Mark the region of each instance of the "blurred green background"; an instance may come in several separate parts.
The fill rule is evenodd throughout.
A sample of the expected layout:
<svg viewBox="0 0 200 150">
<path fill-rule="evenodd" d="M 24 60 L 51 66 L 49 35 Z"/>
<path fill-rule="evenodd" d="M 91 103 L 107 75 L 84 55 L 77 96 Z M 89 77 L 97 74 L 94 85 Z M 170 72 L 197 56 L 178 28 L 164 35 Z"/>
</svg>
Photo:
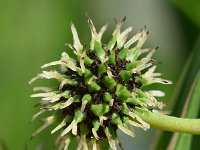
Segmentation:
<svg viewBox="0 0 200 150">
<path fill-rule="evenodd" d="M 158 87 L 166 91 L 166 97 L 162 100 L 169 103 L 170 107 L 173 104 L 174 92 L 188 55 L 196 41 L 200 27 L 200 1 L 194 0 L 189 1 L 185 0 L 173 0 L 169 1 L 151 0 L 152 1 L 144 0 L 88 0 L 84 1 L 72 0 L 62 0 L 58 1 L 50 0 L 0 0 L 0 94 L 0 139 L 2 144 L 7 146 L 9 150 L 21 150 L 25 149 L 32 150 L 51 150 L 55 149 L 54 144 L 55 135 L 50 135 L 48 130 L 42 133 L 32 140 L 29 139 L 32 132 L 41 124 L 37 121 L 31 124 L 29 121 L 31 117 L 37 110 L 34 106 L 37 101 L 29 96 L 32 92 L 32 87 L 27 84 L 29 80 L 41 71 L 40 66 L 45 63 L 58 59 L 62 51 L 67 51 L 68 49 L 64 44 L 72 42 L 72 35 L 70 29 L 70 22 L 73 21 L 76 26 L 82 41 L 86 43 L 90 38 L 90 34 L 85 15 L 85 11 L 89 14 L 98 29 L 105 23 L 109 22 L 109 27 L 104 37 L 105 41 L 109 38 L 114 28 L 114 18 L 120 19 L 126 15 L 127 20 L 123 28 L 133 25 L 134 33 L 146 25 L 151 34 L 145 47 L 151 47 L 160 46 L 155 56 L 158 61 L 158 70 L 163 73 L 165 78 L 173 81 L 174 85 Z M 157 130 L 152 129 L 147 132 L 136 130 L 137 135 L 135 139 L 119 134 L 126 149 L 146 150 L 151 148 L 157 137 Z"/>
</svg>

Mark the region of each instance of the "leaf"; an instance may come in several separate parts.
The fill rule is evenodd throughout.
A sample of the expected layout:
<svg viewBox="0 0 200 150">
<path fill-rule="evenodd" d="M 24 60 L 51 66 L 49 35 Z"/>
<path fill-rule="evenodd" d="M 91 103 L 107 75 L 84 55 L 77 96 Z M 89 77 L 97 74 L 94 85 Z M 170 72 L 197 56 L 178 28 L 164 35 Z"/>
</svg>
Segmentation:
<svg viewBox="0 0 200 150">
<path fill-rule="evenodd" d="M 192 21 L 197 25 L 198 25 L 199 28 L 200 26 L 200 16 L 199 18 L 200 10 L 200 1 L 196 0 L 189 0 L 191 1 L 185 0 L 171 0 L 172 3 L 181 11 Z"/>
</svg>

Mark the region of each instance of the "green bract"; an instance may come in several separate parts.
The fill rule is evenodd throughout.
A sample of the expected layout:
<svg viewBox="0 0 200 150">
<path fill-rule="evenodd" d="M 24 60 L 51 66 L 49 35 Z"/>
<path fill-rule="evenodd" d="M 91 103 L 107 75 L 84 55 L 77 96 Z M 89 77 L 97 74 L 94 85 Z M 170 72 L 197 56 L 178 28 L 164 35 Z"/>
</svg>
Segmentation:
<svg viewBox="0 0 200 150">
<path fill-rule="evenodd" d="M 90 46 L 83 46 L 79 40 L 77 32 L 73 23 L 71 26 L 74 44 L 68 44 L 69 48 L 73 51 L 76 56 L 75 60 L 65 52 L 63 52 L 60 60 L 49 63 L 42 66 L 44 68 L 56 65 L 60 67 L 56 70 L 44 71 L 31 80 L 30 84 L 37 79 L 55 79 L 59 82 L 56 87 L 36 87 L 33 91 L 42 91 L 42 93 L 33 94 L 31 97 L 41 97 L 41 110 L 33 116 L 33 120 L 43 113 L 48 112 L 49 116 L 44 119 L 44 124 L 31 136 L 34 136 L 50 125 L 56 126 L 51 133 L 53 133 L 59 130 L 60 134 L 58 138 L 57 143 L 59 149 L 67 149 L 70 142 L 73 138 L 77 138 L 79 141 L 78 149 L 88 149 L 88 142 L 93 143 L 92 149 L 97 149 L 96 144 L 97 140 L 107 139 L 112 149 L 115 150 L 118 142 L 116 130 L 118 129 L 131 136 L 135 136 L 134 132 L 130 129 L 130 125 L 139 127 L 145 130 L 150 126 L 142 120 L 139 116 L 134 113 L 136 107 L 150 111 L 162 108 L 163 104 L 155 99 L 154 96 L 162 96 L 165 94 L 160 91 L 145 91 L 142 87 L 155 83 L 169 84 L 172 82 L 158 78 L 162 74 L 154 72 L 157 66 L 153 65 L 152 56 L 157 48 L 149 49 L 150 48 L 141 49 L 148 36 L 148 32 L 145 28 L 141 29 L 138 33 L 128 40 L 128 35 L 132 30 L 131 26 L 122 32 L 120 30 L 125 19 L 116 24 L 116 28 L 113 33 L 111 40 L 106 44 L 101 42 L 102 36 L 108 25 L 104 25 L 97 33 L 92 21 L 89 17 L 88 21 L 92 36 Z"/>
</svg>

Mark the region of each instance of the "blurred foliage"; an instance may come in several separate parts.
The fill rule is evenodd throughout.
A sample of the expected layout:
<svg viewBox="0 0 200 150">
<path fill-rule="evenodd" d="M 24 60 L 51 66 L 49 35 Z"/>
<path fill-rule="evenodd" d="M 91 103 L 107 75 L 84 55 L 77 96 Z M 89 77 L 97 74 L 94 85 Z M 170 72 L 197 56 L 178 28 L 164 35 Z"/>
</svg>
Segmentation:
<svg viewBox="0 0 200 150">
<path fill-rule="evenodd" d="M 51 0 L 1 0 L 0 11 L 0 71 L 1 69 L 0 78 L 0 119 L 0 142 L 3 147 L 8 147 L 9 150 L 34 149 L 55 149 L 54 144 L 55 135 L 50 135 L 50 129 L 39 135 L 34 139 L 30 141 L 30 134 L 41 124 L 38 120 L 30 125 L 29 121 L 32 115 L 37 112 L 37 108 L 32 107 L 38 102 L 28 96 L 32 93 L 32 88 L 27 85 L 29 80 L 42 70 L 38 67 L 43 64 L 57 59 L 62 51 L 67 50 L 64 44 L 72 41 L 70 29 L 70 20 L 74 22 L 78 30 L 80 37 L 84 41 L 90 38 L 88 26 L 85 17 L 85 11 L 94 19 L 95 25 L 100 27 L 104 22 L 109 22 L 115 17 L 119 19 L 126 15 L 128 19 L 127 24 L 133 26 L 135 31 L 146 25 L 150 31 L 151 35 L 149 39 L 150 48 L 153 45 L 158 44 L 161 50 L 157 52 L 157 59 L 162 61 L 158 68 L 160 72 L 164 73 L 166 78 L 174 81 L 174 86 L 162 87 L 167 93 L 166 100 L 170 100 L 173 91 L 185 62 L 188 55 L 192 48 L 200 27 L 200 6 L 199 1 L 195 0 L 190 1 L 170 0 L 174 4 L 172 8 L 171 3 L 158 0 L 147 1 L 145 0 L 129 0 L 125 1 L 119 0 L 105 0 L 97 1 L 89 0 L 85 1 L 71 0 L 68 1 L 62 0 L 58 2 Z M 146 149 L 155 140 L 151 137 L 155 135 L 153 130 L 145 132 L 141 131 L 137 131 L 137 137 L 134 139 L 122 136 L 125 143 L 125 149 L 129 149 L 134 145 L 134 149 Z M 196 73 L 191 70 L 193 74 L 189 79 L 184 78 L 183 87 L 189 82 L 191 83 L 185 87 L 190 87 L 192 80 Z M 199 52 L 194 54 L 194 66 L 199 67 Z M 180 112 L 182 107 L 174 106 Z M 107 32 L 112 32 L 110 27 Z M 188 90 L 184 92 L 186 97 Z M 198 45 L 193 49 L 198 49 Z M 175 99 L 181 95 L 178 94 Z M 196 139 L 194 143 L 198 143 Z"/>
<path fill-rule="evenodd" d="M 200 16 L 199 18 L 200 10 L 200 1 L 198 0 L 189 0 L 191 1 L 185 0 L 171 0 L 172 2 L 178 9 L 184 13 L 185 16 L 186 14 L 186 17 L 190 19 L 195 24 L 199 27 L 200 27 Z"/>
</svg>

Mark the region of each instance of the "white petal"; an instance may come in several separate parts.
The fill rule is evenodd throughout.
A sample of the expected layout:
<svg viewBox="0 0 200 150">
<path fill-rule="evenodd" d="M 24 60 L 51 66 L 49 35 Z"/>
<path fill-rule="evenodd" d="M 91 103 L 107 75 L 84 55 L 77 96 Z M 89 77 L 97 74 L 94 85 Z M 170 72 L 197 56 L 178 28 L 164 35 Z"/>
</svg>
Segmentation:
<svg viewBox="0 0 200 150">
<path fill-rule="evenodd" d="M 104 116 L 100 116 L 99 119 L 101 125 L 103 126 L 103 121 L 108 119 L 108 118 Z"/>
<path fill-rule="evenodd" d="M 140 72 L 140 71 L 145 69 L 151 66 L 153 64 L 151 63 L 146 63 L 148 64 L 143 64 L 136 67 L 137 68 L 132 69 L 132 72 L 135 73 Z"/>
<path fill-rule="evenodd" d="M 42 93 L 32 94 L 31 97 L 51 97 L 55 95 L 56 95 L 56 94 L 52 92 L 47 92 L 49 93 Z"/>
<path fill-rule="evenodd" d="M 98 36 L 97 32 L 92 20 L 88 17 L 88 23 L 91 30 L 92 36 L 92 40 L 94 40 L 100 42 Z"/>
<path fill-rule="evenodd" d="M 81 111 L 82 113 L 85 109 L 86 105 L 88 101 L 84 100 L 83 99 L 81 107 Z"/>
<path fill-rule="evenodd" d="M 35 87 L 34 86 L 33 91 L 40 91 L 49 92 L 53 90 L 49 87 Z"/>
<path fill-rule="evenodd" d="M 71 96 L 67 101 L 63 103 L 59 103 L 51 107 L 49 107 L 49 110 L 52 110 L 63 109 L 67 107 L 73 103 L 74 100 Z M 51 102 L 52 102 L 52 101 L 51 100 Z"/>
<path fill-rule="evenodd" d="M 61 134 L 62 137 L 66 135 L 68 132 L 72 130 L 72 124 L 73 122 L 66 128 L 65 129 Z"/>
<path fill-rule="evenodd" d="M 109 66 L 108 65 L 107 70 L 108 77 L 112 79 L 113 76 Z"/>
<path fill-rule="evenodd" d="M 73 23 L 71 25 L 71 29 L 73 36 L 74 44 L 73 45 L 76 50 L 79 51 L 83 49 L 83 47 L 80 42 L 77 32 L 77 31 Z"/>
<path fill-rule="evenodd" d="M 37 75 L 41 78 L 51 79 L 55 79 L 53 78 L 57 79 L 58 81 L 62 81 L 64 79 L 63 75 L 62 75 L 55 70 L 51 71 L 44 71 L 40 74 Z"/>
<path fill-rule="evenodd" d="M 110 146 L 112 150 L 117 150 L 116 147 L 116 141 L 110 137 L 108 137 L 108 141 Z"/>
<path fill-rule="evenodd" d="M 140 37 L 142 33 L 141 31 L 139 32 L 128 41 L 124 46 L 124 48 L 128 48 L 134 43 L 139 40 Z"/>
<path fill-rule="evenodd" d="M 145 130 L 150 128 L 150 125 L 142 120 L 140 117 L 132 112 L 129 112 L 129 116 L 133 118 L 134 119 L 135 119 L 140 123 L 142 124 L 142 128 Z"/>
<path fill-rule="evenodd" d="M 33 78 L 27 83 L 31 84 L 38 79 L 42 78 L 41 77 L 37 76 Z"/>
<path fill-rule="evenodd" d="M 95 138 L 98 140 L 100 139 L 95 128 L 92 128 L 92 132 Z"/>
<path fill-rule="evenodd" d="M 117 39 L 117 44 L 119 49 L 123 46 L 126 41 L 127 38 L 129 33 L 132 31 L 132 27 L 130 27 L 128 28 L 119 35 Z"/>
<path fill-rule="evenodd" d="M 161 97 L 165 96 L 165 93 L 161 91 L 157 90 L 152 90 L 147 92 L 153 96 L 160 97 Z"/>
<path fill-rule="evenodd" d="M 105 24 L 100 30 L 98 34 L 98 40 L 101 41 L 102 36 L 105 31 L 107 28 L 108 24 Z"/>
<path fill-rule="evenodd" d="M 70 56 L 66 53 L 64 52 L 61 54 L 62 56 L 61 60 L 66 63 L 66 67 L 70 68 L 71 70 L 76 71 L 76 65 L 73 59 L 69 57 Z"/>
<path fill-rule="evenodd" d="M 41 67 L 41 68 L 45 68 L 51 66 L 65 64 L 63 62 L 59 61 L 55 61 L 50 63 L 45 64 L 42 66 Z"/>
<path fill-rule="evenodd" d="M 153 78 L 153 80 L 152 78 L 150 82 L 155 83 L 168 84 L 172 84 L 172 82 L 168 80 L 166 80 L 159 78 Z"/>
<path fill-rule="evenodd" d="M 57 131 L 66 125 L 66 120 L 64 119 L 58 126 L 51 131 L 51 134 L 55 133 Z"/>
<path fill-rule="evenodd" d="M 136 46 L 137 48 L 141 48 L 145 42 L 147 38 L 148 32 L 145 27 L 144 29 L 143 27 L 141 35 Z"/>
<path fill-rule="evenodd" d="M 129 123 L 134 126 L 137 127 L 143 128 L 144 127 L 140 124 L 134 121 L 130 120 L 129 119 Z"/>
<path fill-rule="evenodd" d="M 82 73 L 84 73 L 86 69 L 84 64 L 84 60 L 86 56 L 86 52 L 87 51 L 83 50 L 80 61 L 80 65 L 81 67 Z"/>
<path fill-rule="evenodd" d="M 72 133 L 73 135 L 77 135 L 77 122 L 78 121 L 74 120 L 72 122 Z"/>
<path fill-rule="evenodd" d="M 135 135 L 131 130 L 127 128 L 122 125 L 118 125 L 118 128 L 123 132 L 128 135 L 132 137 L 135 137 Z"/>
</svg>

